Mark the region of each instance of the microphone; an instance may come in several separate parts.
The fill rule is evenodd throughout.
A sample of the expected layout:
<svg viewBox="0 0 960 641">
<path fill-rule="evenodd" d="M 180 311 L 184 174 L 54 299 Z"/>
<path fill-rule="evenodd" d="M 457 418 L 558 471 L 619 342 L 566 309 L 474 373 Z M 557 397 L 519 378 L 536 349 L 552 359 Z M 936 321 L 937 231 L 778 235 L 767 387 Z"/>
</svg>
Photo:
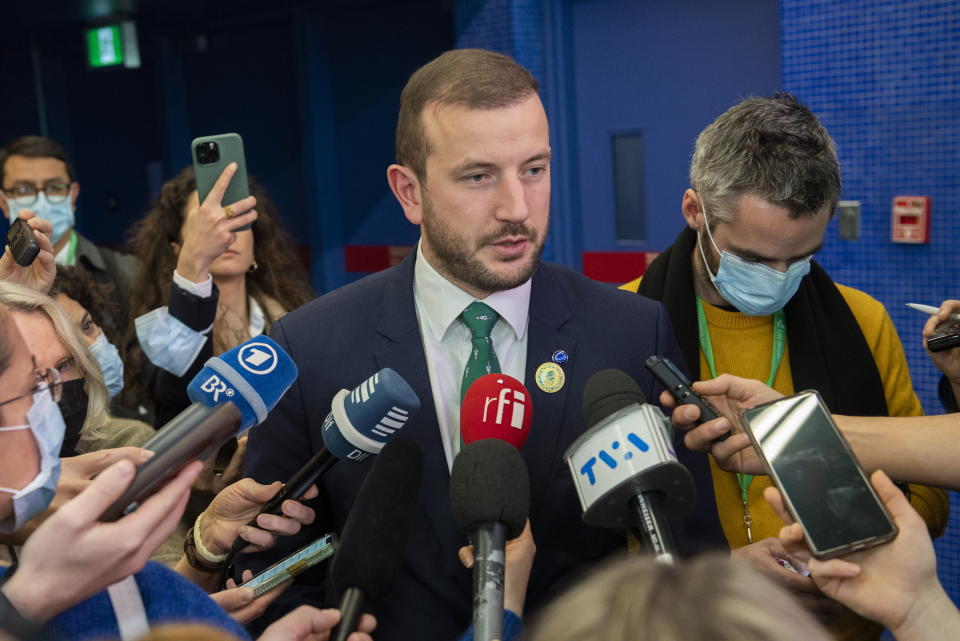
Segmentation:
<svg viewBox="0 0 960 641">
<path fill-rule="evenodd" d="M 450 480 L 450 503 L 453 519 L 459 530 L 467 534 L 474 546 L 473 587 L 473 638 L 479 641 L 490 641 L 503 638 L 504 561 L 506 540 L 515 538 L 522 533 L 529 513 L 529 485 L 528 472 L 522 456 L 516 448 L 500 439 L 490 438 L 466 444 L 454 460 Z"/>
<path fill-rule="evenodd" d="M 522 448 L 528 436 L 532 420 L 532 409 L 529 392 L 519 380 L 505 374 L 491 373 L 480 377 L 471 384 L 463 398 L 460 414 L 460 430 L 464 445 L 483 439 L 494 438 L 506 441 L 518 449 Z"/>
<path fill-rule="evenodd" d="M 296 364 L 280 345 L 266 335 L 260 335 L 247 340 L 222 354 L 208 359 L 204 366 L 190 382 L 187 389 L 190 400 L 210 407 L 229 401 L 234 403 L 240 411 L 242 416 L 239 434 L 262 422 L 297 378 L 298 372 Z"/>
<path fill-rule="evenodd" d="M 341 621 L 331 632 L 330 641 L 345 641 L 357 628 L 359 620 L 368 602 L 375 602 L 388 593 L 403 561 L 404 553 L 417 511 L 423 472 L 423 454 L 419 445 L 411 438 L 399 437 L 386 444 L 360 488 L 344 527 L 331 570 L 332 582 L 341 593 L 340 609 Z"/>
<path fill-rule="evenodd" d="M 584 511 L 583 519 L 587 524 L 610 528 L 633 528 L 645 549 L 661 561 L 672 562 L 675 548 L 667 519 L 684 517 L 692 510 L 695 499 L 694 483 L 690 472 L 678 462 L 672 444 L 672 425 L 659 409 L 646 403 L 642 392 L 630 376 L 621 370 L 609 369 L 595 373 L 587 382 L 584 389 L 583 408 L 587 430 L 566 450 L 565 455 Z"/>
<path fill-rule="evenodd" d="M 248 525 L 255 527 L 258 515 L 266 513 L 280 515 L 283 502 L 289 498 L 295 499 L 301 496 L 340 459 L 359 462 L 379 453 L 386 442 L 399 432 L 418 411 L 420 404 L 417 394 L 401 376 L 390 368 L 384 368 L 372 375 L 351 391 L 344 389 L 337 393 L 331 403 L 331 410 L 321 428 L 323 444 L 317 453 L 288 480 L 277 494 L 264 504 Z M 248 544 L 243 538 L 237 536 L 231 552 L 237 552 Z"/>
</svg>

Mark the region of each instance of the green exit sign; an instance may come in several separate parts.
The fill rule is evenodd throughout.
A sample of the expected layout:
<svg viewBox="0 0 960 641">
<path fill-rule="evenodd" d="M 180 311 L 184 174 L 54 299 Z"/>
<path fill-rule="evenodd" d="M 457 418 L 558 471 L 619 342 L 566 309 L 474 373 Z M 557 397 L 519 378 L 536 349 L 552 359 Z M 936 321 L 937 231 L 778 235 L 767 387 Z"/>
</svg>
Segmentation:
<svg viewBox="0 0 960 641">
<path fill-rule="evenodd" d="M 101 27 L 88 29 L 86 33 L 88 60 L 90 67 L 103 67 L 124 64 L 124 52 L 122 32 L 120 24 Z"/>
</svg>

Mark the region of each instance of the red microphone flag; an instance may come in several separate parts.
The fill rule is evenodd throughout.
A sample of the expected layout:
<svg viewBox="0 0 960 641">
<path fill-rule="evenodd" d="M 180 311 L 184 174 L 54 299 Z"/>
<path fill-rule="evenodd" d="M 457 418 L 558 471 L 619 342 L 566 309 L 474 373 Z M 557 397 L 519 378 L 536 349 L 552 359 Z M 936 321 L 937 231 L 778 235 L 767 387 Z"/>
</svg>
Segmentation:
<svg viewBox="0 0 960 641">
<path fill-rule="evenodd" d="M 518 449 L 522 448 L 528 436 L 532 419 L 532 408 L 530 394 L 523 384 L 513 377 L 499 373 L 491 373 L 478 378 L 468 389 L 461 404 L 460 421 L 461 435 L 465 445 L 482 439 L 493 438 L 504 440 Z"/>
</svg>

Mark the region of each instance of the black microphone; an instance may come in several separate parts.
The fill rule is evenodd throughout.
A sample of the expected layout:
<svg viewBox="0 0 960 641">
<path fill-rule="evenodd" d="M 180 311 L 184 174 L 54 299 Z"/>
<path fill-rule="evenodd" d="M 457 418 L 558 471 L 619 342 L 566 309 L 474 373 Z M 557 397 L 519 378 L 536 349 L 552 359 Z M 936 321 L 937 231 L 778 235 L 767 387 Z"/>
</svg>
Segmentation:
<svg viewBox="0 0 960 641">
<path fill-rule="evenodd" d="M 450 505 L 454 521 L 459 529 L 469 536 L 474 548 L 473 585 L 473 638 L 478 641 L 490 641 L 503 638 L 504 584 L 504 560 L 506 540 L 515 538 L 522 533 L 529 513 L 529 485 L 528 472 L 523 458 L 517 449 L 503 440 L 492 438 L 466 444 L 454 460 L 450 481 Z"/>
<path fill-rule="evenodd" d="M 418 411 L 420 404 L 419 398 L 406 381 L 392 369 L 384 368 L 366 379 L 352 391 L 342 389 L 333 399 L 330 412 L 325 419 L 321 429 L 323 444 L 317 453 L 288 480 L 277 494 L 264 504 L 248 525 L 259 528 L 256 521 L 260 514 L 280 515 L 284 500 L 299 498 L 339 460 L 362 461 L 378 453 L 387 441 L 400 431 Z M 247 541 L 237 536 L 230 552 L 235 553 L 248 545 Z"/>
<path fill-rule="evenodd" d="M 349 635 L 357 629 L 359 620 L 368 603 L 377 601 L 389 592 L 402 563 L 406 546 L 417 512 L 423 469 L 423 453 L 416 441 L 407 437 L 399 437 L 387 443 L 375 461 L 371 470 L 361 486 L 345 524 L 331 570 L 332 583 L 341 593 L 340 609 L 341 621 L 331 632 L 330 641 L 345 641 Z"/>
<path fill-rule="evenodd" d="M 691 474 L 677 459 L 672 443 L 672 425 L 659 409 L 646 403 L 643 393 L 631 377 L 621 370 L 609 369 L 595 373 L 587 382 L 584 389 L 583 408 L 587 431 L 567 449 L 565 454 L 584 511 L 583 521 L 591 525 L 610 528 L 633 528 L 644 548 L 660 560 L 671 562 L 676 552 L 668 520 L 685 516 L 692 510 L 695 500 L 695 490 Z"/>
</svg>

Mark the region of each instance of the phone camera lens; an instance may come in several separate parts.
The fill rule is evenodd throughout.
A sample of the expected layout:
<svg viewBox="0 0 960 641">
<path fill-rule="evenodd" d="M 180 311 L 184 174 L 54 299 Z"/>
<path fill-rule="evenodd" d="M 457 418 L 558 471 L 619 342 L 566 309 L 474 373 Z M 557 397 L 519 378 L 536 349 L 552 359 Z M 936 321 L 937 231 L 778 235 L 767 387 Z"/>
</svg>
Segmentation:
<svg viewBox="0 0 960 641">
<path fill-rule="evenodd" d="M 212 164 L 220 160 L 219 149 L 217 143 L 212 141 L 199 144 L 197 147 L 197 159 L 200 164 Z"/>
</svg>

